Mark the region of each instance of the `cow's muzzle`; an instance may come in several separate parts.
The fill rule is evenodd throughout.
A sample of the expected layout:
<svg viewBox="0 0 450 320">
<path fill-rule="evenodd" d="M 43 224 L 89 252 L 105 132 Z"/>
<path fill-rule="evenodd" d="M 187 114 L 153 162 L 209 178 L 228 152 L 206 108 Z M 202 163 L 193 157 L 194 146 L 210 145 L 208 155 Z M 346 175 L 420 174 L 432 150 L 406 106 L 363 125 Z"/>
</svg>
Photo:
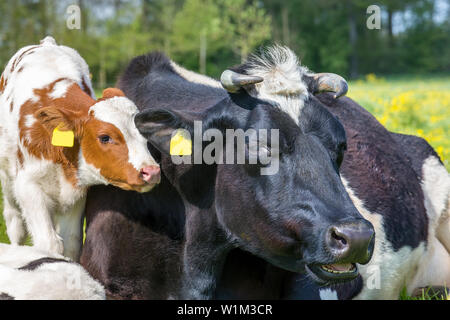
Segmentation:
<svg viewBox="0 0 450 320">
<path fill-rule="evenodd" d="M 356 263 L 365 264 L 369 262 L 373 254 L 375 239 L 375 232 L 372 225 L 366 220 L 362 219 L 330 226 L 325 234 L 325 250 L 328 256 L 332 256 L 332 260 L 326 263 L 315 263 L 307 266 L 307 270 L 320 282 L 332 282 L 347 281 L 356 278 L 359 273 Z"/>
</svg>

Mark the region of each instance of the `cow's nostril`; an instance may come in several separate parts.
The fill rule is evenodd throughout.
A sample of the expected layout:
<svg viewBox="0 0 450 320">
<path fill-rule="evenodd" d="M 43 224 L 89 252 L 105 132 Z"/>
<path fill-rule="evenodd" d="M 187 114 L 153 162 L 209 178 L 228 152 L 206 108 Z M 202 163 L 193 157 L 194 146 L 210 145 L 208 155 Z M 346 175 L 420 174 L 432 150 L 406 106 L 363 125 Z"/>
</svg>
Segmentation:
<svg viewBox="0 0 450 320">
<path fill-rule="evenodd" d="M 345 238 L 338 235 L 335 230 L 332 230 L 331 236 L 337 241 L 343 243 L 341 244 L 345 245 L 347 244 L 347 240 Z"/>
<path fill-rule="evenodd" d="M 366 263 L 369 261 L 373 251 L 374 235 L 374 231 L 371 224 L 363 220 L 357 220 L 352 222 L 329 227 L 326 237 L 326 245 L 329 252 L 333 255 L 337 262 L 354 263 Z"/>
<path fill-rule="evenodd" d="M 149 167 L 145 167 L 140 170 L 141 176 L 144 181 L 151 184 L 154 183 L 159 183 L 160 179 L 160 170 L 159 166 L 147 166 Z"/>
</svg>

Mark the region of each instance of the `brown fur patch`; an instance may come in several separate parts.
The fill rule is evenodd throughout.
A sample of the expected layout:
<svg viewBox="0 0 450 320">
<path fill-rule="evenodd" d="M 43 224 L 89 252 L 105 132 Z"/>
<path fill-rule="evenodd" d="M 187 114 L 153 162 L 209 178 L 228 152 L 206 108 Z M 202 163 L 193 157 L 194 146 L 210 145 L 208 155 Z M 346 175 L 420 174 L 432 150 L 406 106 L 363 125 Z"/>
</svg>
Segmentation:
<svg viewBox="0 0 450 320">
<path fill-rule="evenodd" d="M 0 79 L 0 93 L 4 93 L 3 92 L 6 86 L 6 79 L 5 81 L 3 74 Z"/>
<path fill-rule="evenodd" d="M 23 159 L 23 154 L 19 148 L 17 151 L 17 157 L 20 167 L 23 167 L 24 157 Z"/>
<path fill-rule="evenodd" d="M 103 91 L 102 98 L 99 100 L 104 100 L 109 99 L 115 97 L 125 97 L 125 95 L 122 90 L 121 90 L 117 88 L 108 88 Z"/>
<path fill-rule="evenodd" d="M 38 158 L 52 161 L 61 164 L 66 178 L 71 183 L 76 187 L 77 181 L 77 177 L 78 155 L 80 148 L 79 140 L 82 134 L 83 118 L 86 120 L 88 116 L 88 110 L 96 101 L 82 91 L 80 87 L 75 83 L 68 88 L 65 97 L 54 99 L 50 97 L 56 83 L 67 79 L 59 79 L 42 89 L 35 89 L 34 92 L 38 99 L 37 103 L 31 100 L 26 101 L 21 107 L 20 112 L 19 127 L 20 139 L 24 146 L 30 154 Z M 40 110 L 49 108 L 61 110 L 77 118 L 67 119 L 75 122 L 64 123 L 65 129 L 73 129 L 75 136 L 75 142 L 73 148 L 56 147 L 51 144 L 51 139 L 53 130 L 57 125 L 65 120 L 55 118 L 43 122 L 37 121 L 30 127 L 26 127 L 26 117 L 31 115 L 36 117 Z"/>
<path fill-rule="evenodd" d="M 82 80 L 82 87 L 83 91 L 87 93 L 90 96 L 92 96 L 92 92 L 89 87 L 85 81 L 84 77 Z"/>
</svg>

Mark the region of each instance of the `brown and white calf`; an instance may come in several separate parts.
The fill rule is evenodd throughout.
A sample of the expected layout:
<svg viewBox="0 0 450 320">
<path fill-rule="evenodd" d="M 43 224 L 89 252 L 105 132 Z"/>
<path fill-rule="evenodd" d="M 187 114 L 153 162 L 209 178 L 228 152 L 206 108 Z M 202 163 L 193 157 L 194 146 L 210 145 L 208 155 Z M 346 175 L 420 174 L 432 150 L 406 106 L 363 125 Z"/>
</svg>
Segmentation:
<svg viewBox="0 0 450 320">
<path fill-rule="evenodd" d="M 0 81 L 0 175 L 4 200 L 4 216 L 10 241 L 14 244 L 22 244 L 26 235 L 26 230 L 31 234 L 34 245 L 40 249 L 59 254 L 78 260 L 82 238 L 82 220 L 87 190 L 90 185 L 111 184 L 126 190 L 147 192 L 160 181 L 159 167 L 148 151 L 146 141 L 134 126 L 134 117 L 138 111 L 135 105 L 119 89 L 106 89 L 101 99 L 96 101 L 91 85 L 88 66 L 81 56 L 74 49 L 57 45 L 53 38 L 47 37 L 40 44 L 23 48 L 16 53 L 8 63 Z M 73 147 L 53 146 L 52 139 L 55 129 L 73 132 Z"/>
</svg>

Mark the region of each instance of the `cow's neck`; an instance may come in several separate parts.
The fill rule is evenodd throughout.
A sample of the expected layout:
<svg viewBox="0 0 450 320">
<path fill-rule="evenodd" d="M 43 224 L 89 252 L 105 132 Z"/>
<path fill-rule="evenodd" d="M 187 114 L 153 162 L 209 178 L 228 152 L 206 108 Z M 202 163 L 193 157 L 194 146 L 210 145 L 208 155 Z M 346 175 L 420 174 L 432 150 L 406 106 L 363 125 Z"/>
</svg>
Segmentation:
<svg viewBox="0 0 450 320">
<path fill-rule="evenodd" d="M 218 222 L 215 207 L 215 191 L 217 166 L 213 165 L 176 166 L 165 161 L 169 159 L 162 159 L 163 170 L 180 194 L 184 204 L 186 216 L 185 227 L 185 238 L 182 245 L 183 285 L 181 294 L 183 299 L 212 299 L 215 291 L 216 285 L 220 277 L 226 257 L 232 246 L 225 231 Z"/>
<path fill-rule="evenodd" d="M 185 240 L 183 246 L 183 265 L 184 285 L 182 294 L 185 299 L 212 299 L 217 283 L 220 278 L 222 270 L 227 254 L 232 248 L 225 231 L 221 229 L 218 223 L 214 208 L 204 209 L 197 207 L 193 205 L 187 204 L 186 211 Z"/>
</svg>

